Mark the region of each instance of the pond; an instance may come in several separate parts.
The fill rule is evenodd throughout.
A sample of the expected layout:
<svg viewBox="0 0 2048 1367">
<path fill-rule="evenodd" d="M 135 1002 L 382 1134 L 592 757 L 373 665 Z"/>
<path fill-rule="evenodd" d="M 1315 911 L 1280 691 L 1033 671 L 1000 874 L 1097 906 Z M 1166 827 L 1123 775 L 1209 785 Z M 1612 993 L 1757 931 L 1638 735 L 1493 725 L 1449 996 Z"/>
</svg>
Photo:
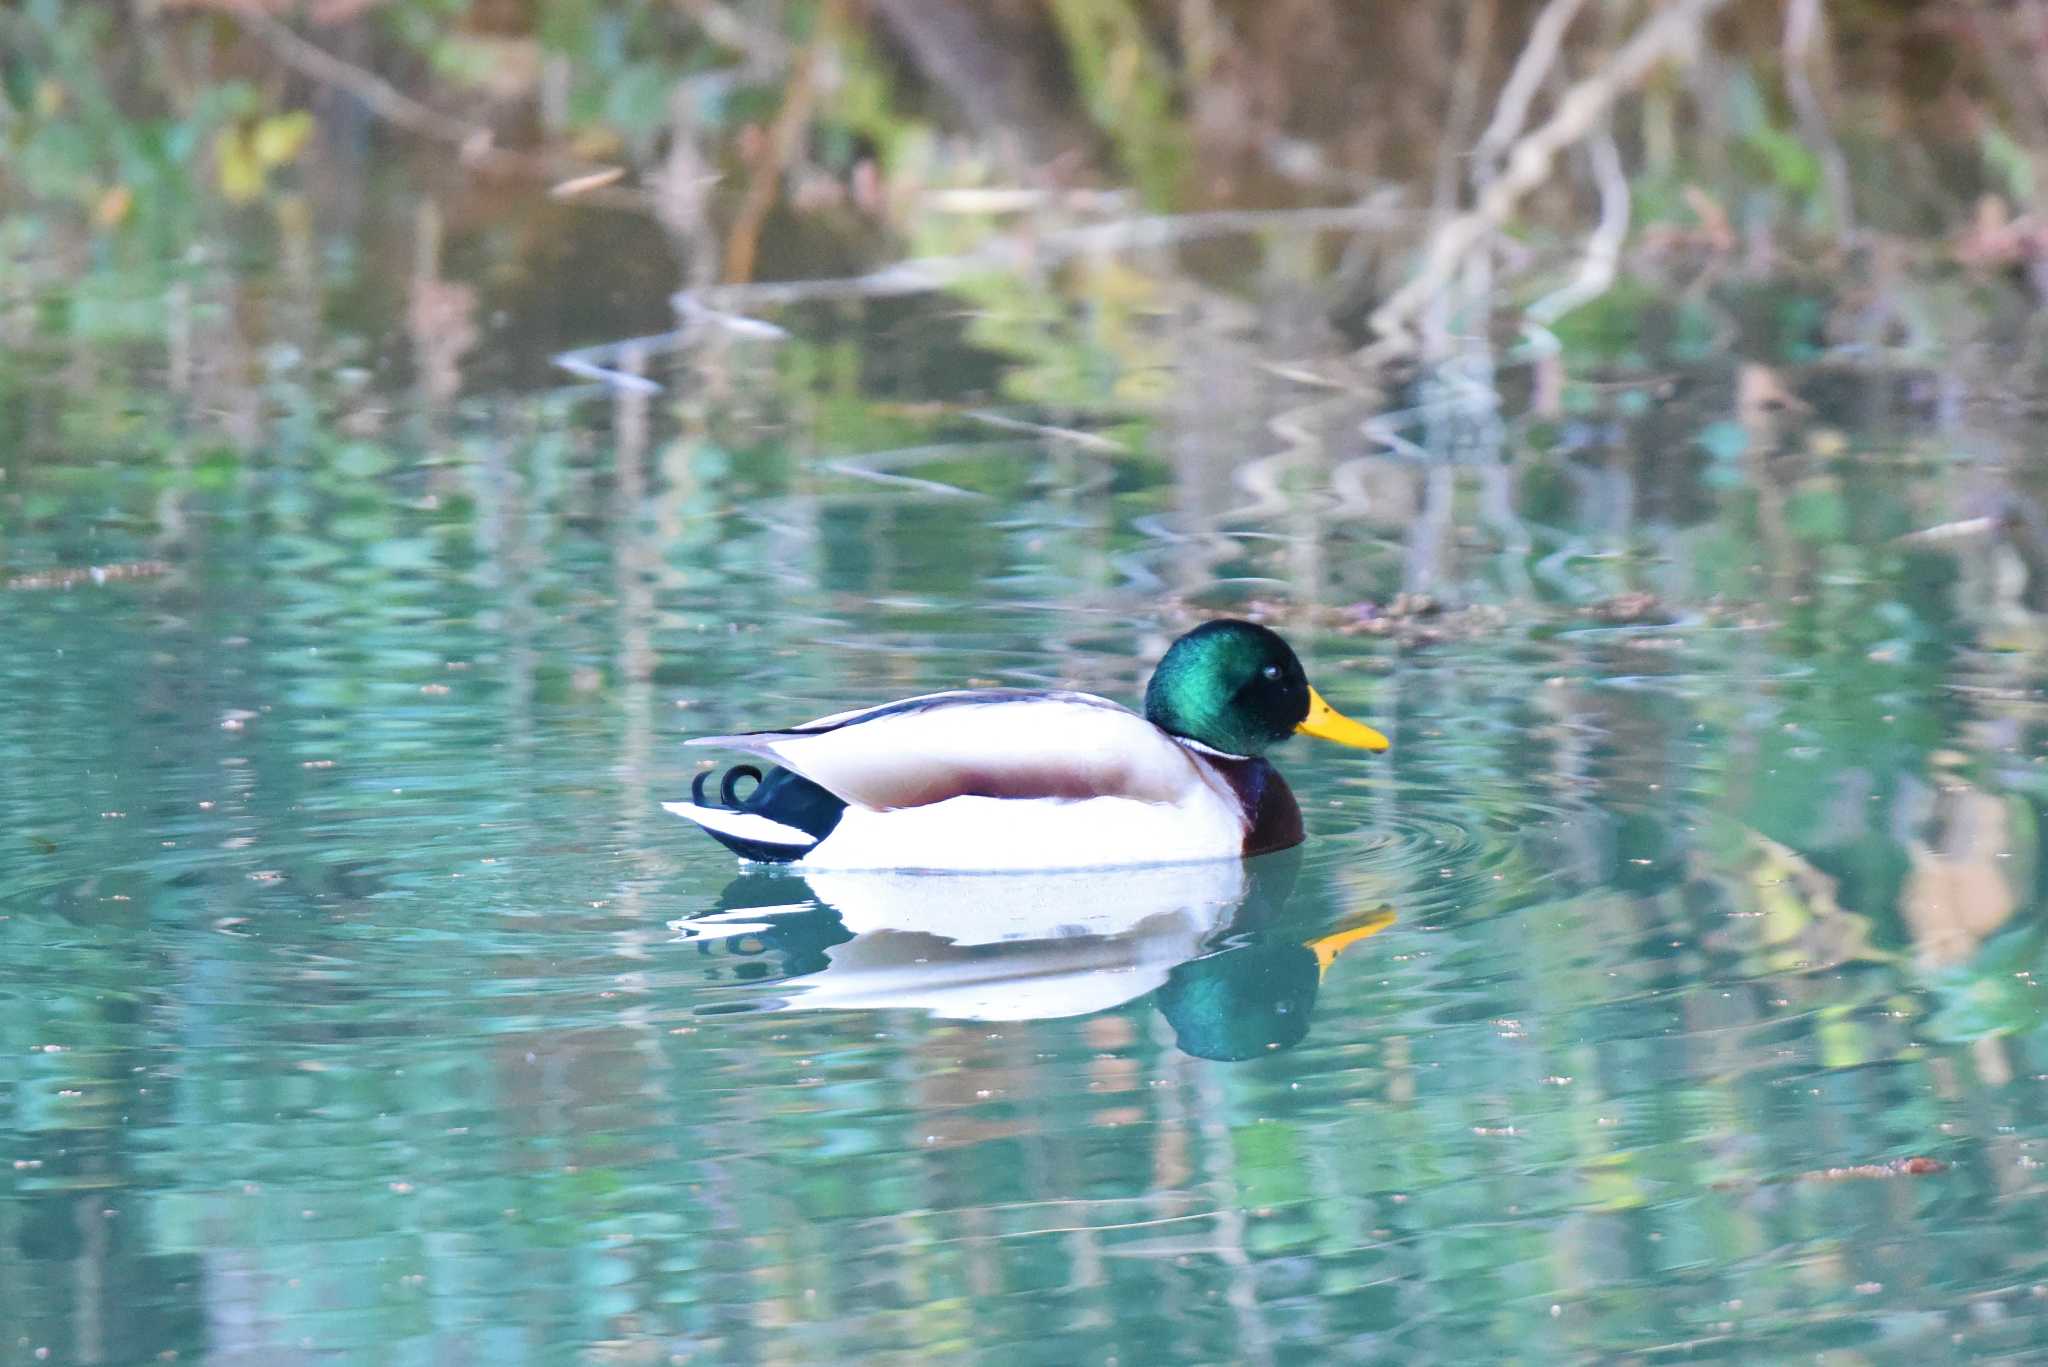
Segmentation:
<svg viewBox="0 0 2048 1367">
<path fill-rule="evenodd" d="M 602 360 L 655 383 L 587 382 L 548 365 L 552 348 L 663 326 L 662 288 L 625 277 L 580 337 L 548 335 L 573 260 L 515 272 L 521 249 L 481 230 L 449 239 L 470 283 L 389 281 L 376 257 L 185 262 L 129 290 L 45 285 L 0 375 L 0 801 L 0 1358 L 10 1362 L 1283 1362 L 2013 1355 L 2040 1341 L 2048 1304 L 2048 948 L 2037 920 L 2048 745 L 2025 462 L 2040 429 L 1950 402 L 1942 376 L 1903 364 L 1839 364 L 1799 340 L 1832 296 L 1810 282 L 1760 279 L 1743 296 L 1624 298 L 1582 333 L 1568 391 L 1543 400 L 1543 355 L 1503 350 L 1498 403 L 1453 373 L 1378 395 L 1335 386 L 1290 331 L 1315 278 L 1288 233 L 1097 255 L 1035 275 L 977 272 L 941 292 L 791 302 Z M 1323 694 L 1393 737 L 1385 756 L 1298 743 L 1278 751 L 1311 832 L 1302 850 L 1235 866 L 1040 877 L 864 877 L 750 869 L 662 809 L 699 771 L 683 740 L 963 685 L 1076 687 L 1132 703 L 1171 637 L 1214 614 L 1254 615 L 1293 640 Z M 598 217 L 567 235 L 597 259 L 617 244 Z"/>
</svg>

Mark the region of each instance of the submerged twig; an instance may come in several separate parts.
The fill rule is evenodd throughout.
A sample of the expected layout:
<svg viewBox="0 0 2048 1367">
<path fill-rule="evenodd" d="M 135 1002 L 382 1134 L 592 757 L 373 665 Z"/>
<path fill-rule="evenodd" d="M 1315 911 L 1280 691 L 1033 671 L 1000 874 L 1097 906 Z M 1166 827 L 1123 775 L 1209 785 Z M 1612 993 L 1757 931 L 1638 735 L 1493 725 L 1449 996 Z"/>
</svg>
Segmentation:
<svg viewBox="0 0 2048 1367">
<path fill-rule="evenodd" d="M 650 380 L 621 374 L 606 363 L 625 346 L 652 347 L 648 355 L 685 348 L 701 335 L 707 322 L 739 335 L 771 341 L 788 337 L 786 329 L 748 314 L 755 310 L 842 299 L 872 299 L 939 291 L 978 273 L 1049 265 L 1090 253 L 1157 248 L 1210 237 L 1253 232 L 1312 232 L 1392 226 L 1409 221 L 1409 214 L 1380 199 L 1351 206 L 1268 211 L 1238 210 L 1138 217 L 1065 230 L 1037 239 L 1003 236 L 963 255 L 912 259 L 857 276 L 772 282 L 752 282 L 683 290 L 671 297 L 683 326 L 673 333 L 576 349 L 555 356 L 554 363 L 573 374 L 615 386 L 659 388 Z"/>
<path fill-rule="evenodd" d="M 940 481 L 901 474 L 884 467 L 910 465 L 958 455 L 963 451 L 1009 449 L 1010 443 L 952 443 L 874 452 L 827 461 L 820 467 L 825 471 L 872 483 L 912 490 L 946 498 L 985 499 L 987 495 Z"/>
<path fill-rule="evenodd" d="M 735 317 L 750 309 L 854 298 L 879 298 L 937 291 L 978 273 L 1049 265 L 1091 253 L 1158 248 L 1209 237 L 1264 231 L 1308 232 L 1390 226 L 1407 221 L 1408 215 L 1382 200 L 1352 206 L 1285 210 L 1231 210 L 1137 217 L 1063 230 L 1038 238 L 1001 236 L 965 253 L 940 257 L 914 258 L 856 276 L 774 282 L 752 282 L 678 293 L 673 299 L 678 310 L 709 309 Z"/>
<path fill-rule="evenodd" d="M 615 358 L 636 357 L 641 360 L 678 349 L 688 342 L 688 329 L 679 329 L 673 332 L 612 342 L 558 354 L 552 358 L 553 364 L 574 375 L 606 385 L 616 390 L 643 393 L 660 393 L 661 385 L 639 374 L 623 369 Z"/>
<path fill-rule="evenodd" d="M 1100 453 L 1128 455 L 1130 448 L 1122 442 L 1088 431 L 1018 418 L 986 410 L 972 410 L 963 414 L 966 418 L 1003 430 L 1032 434 Z"/>
</svg>

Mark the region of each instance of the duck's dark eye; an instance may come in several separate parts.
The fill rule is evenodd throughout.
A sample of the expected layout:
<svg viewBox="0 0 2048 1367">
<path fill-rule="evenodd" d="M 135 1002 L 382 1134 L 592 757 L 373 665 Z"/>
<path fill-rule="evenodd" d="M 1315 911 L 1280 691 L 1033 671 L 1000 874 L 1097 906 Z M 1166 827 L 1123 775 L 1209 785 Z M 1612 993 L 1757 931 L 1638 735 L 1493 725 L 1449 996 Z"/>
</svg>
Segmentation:
<svg viewBox="0 0 2048 1367">
<path fill-rule="evenodd" d="M 1276 664 L 1268 664 L 1261 670 L 1262 676 L 1268 680 L 1277 681 L 1282 677 L 1282 669 Z"/>
</svg>

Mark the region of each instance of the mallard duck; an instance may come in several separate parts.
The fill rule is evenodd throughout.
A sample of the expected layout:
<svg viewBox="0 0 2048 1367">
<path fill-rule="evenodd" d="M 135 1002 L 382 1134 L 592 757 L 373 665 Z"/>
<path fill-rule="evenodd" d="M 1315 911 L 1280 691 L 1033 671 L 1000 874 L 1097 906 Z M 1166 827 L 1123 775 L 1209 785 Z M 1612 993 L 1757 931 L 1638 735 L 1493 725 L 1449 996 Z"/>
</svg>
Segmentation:
<svg viewBox="0 0 2048 1367">
<path fill-rule="evenodd" d="M 775 761 L 766 773 L 745 763 L 727 771 L 713 800 L 700 773 L 689 801 L 664 804 L 746 859 L 832 869 L 1045 870 L 1242 858 L 1299 844 L 1305 836 L 1297 802 L 1263 752 L 1297 732 L 1370 751 L 1388 748 L 1385 735 L 1336 711 L 1310 686 L 1295 652 L 1272 630 L 1249 622 L 1222 619 L 1199 626 L 1174 641 L 1149 681 L 1142 716 L 1102 697 L 1071 691 L 1002 689 L 941 692 L 826 717 L 789 729 L 697 738 L 688 744 L 733 749 Z"/>
</svg>

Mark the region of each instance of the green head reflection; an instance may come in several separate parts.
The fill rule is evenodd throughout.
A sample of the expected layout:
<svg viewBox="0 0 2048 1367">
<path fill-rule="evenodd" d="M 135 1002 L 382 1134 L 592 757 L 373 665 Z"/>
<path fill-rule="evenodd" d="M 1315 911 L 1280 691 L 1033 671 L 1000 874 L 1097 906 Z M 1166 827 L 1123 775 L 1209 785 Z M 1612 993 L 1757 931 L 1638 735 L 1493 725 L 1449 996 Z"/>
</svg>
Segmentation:
<svg viewBox="0 0 2048 1367">
<path fill-rule="evenodd" d="M 1381 908 L 1354 923 L 1303 942 L 1276 928 L 1251 931 L 1252 940 L 1176 966 L 1155 994 L 1155 1005 L 1174 1029 L 1179 1048 L 1193 1056 L 1233 1063 L 1291 1047 L 1305 1038 L 1323 975 L 1343 950 L 1393 924 L 1395 916 Z"/>
<path fill-rule="evenodd" d="M 713 913 L 674 924 L 732 983 L 761 987 L 711 1011 L 914 1010 L 949 1020 L 1012 1021 L 1078 1018 L 1146 999 L 1162 1014 L 1183 1052 L 1208 1060 L 1238 1061 L 1291 1047 L 1306 1037 L 1323 978 L 1340 953 L 1394 923 L 1385 907 L 1332 919 L 1289 906 L 1301 860 L 1293 850 L 1244 864 L 1031 875 L 747 874 L 732 882 Z"/>
</svg>

